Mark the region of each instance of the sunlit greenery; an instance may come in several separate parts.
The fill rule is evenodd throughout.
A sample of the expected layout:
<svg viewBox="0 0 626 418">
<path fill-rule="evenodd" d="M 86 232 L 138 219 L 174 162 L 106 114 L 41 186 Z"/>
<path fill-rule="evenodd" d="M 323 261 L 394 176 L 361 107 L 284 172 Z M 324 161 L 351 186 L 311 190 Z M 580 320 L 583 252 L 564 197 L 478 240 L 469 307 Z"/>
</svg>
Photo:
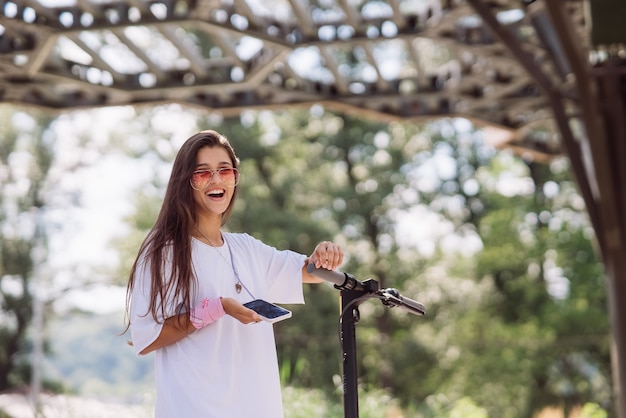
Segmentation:
<svg viewBox="0 0 626 418">
<path fill-rule="evenodd" d="M 545 165 L 489 146 L 480 130 L 463 118 L 424 123 L 368 121 L 328 111 L 320 106 L 290 111 L 248 112 L 231 120 L 170 105 L 126 114 L 103 135 L 90 132 L 88 124 L 64 137 L 93 165 L 113 152 L 141 165 L 142 182 L 128 200 L 133 209 L 124 220 L 128 230 L 110 245 L 122 260 L 109 266 L 85 267 L 57 273 L 66 283 L 80 288 L 97 276 L 106 283 L 124 286 L 130 263 L 158 210 L 171 163 L 181 141 L 198 129 L 214 128 L 228 135 L 242 160 L 239 201 L 227 228 L 236 232 L 247 232 L 277 247 L 309 253 L 319 240 L 332 238 L 343 245 L 348 257 L 342 269 L 362 280 L 370 278 L 426 305 L 427 314 L 422 318 L 372 300 L 362 303 L 357 331 L 360 417 L 429 417 L 511 418 L 528 417 L 551 408 L 567 413 L 578 410 L 584 417 L 601 418 L 612 412 L 609 337 L 606 292 L 603 271 L 593 247 L 593 234 L 566 159 L 558 158 Z M 108 395 L 134 402 L 149 401 L 152 392 L 151 359 L 137 359 L 125 345 L 127 337 L 117 335 L 123 327 L 121 316 L 58 310 L 47 319 L 50 353 L 46 361 L 47 378 L 59 381 L 67 391 L 95 397 Z M 275 326 L 287 417 L 342 417 L 339 324 L 339 292 L 328 284 L 306 287 L 306 306 L 293 306 L 294 317 Z M 3 239 L 14 219 L 4 205 L 0 217 Z M 0 275 L 3 291 L 14 277 L 5 259 Z M 63 196 L 61 184 L 48 184 L 48 195 Z M 24 277 L 34 274 L 29 264 L 25 264 Z M 79 113 L 64 120 L 85 118 Z M 4 317 L 13 309 L 4 304 Z M 8 162 L 9 150 L 0 164 Z M 18 354 L 29 353 L 25 345 Z M 78 203 L 67 201 L 68 209 Z"/>
</svg>

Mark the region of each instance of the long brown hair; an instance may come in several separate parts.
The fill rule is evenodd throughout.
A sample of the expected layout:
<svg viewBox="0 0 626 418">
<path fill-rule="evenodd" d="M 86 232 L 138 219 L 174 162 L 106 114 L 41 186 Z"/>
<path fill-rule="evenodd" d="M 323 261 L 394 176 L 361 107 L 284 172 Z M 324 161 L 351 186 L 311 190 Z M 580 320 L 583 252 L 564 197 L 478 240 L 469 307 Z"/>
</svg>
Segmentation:
<svg viewBox="0 0 626 418">
<path fill-rule="evenodd" d="M 190 179 L 195 169 L 198 151 L 205 147 L 220 147 L 226 150 L 234 168 L 239 167 L 239 160 L 227 138 L 214 130 L 206 130 L 197 133 L 187 139 L 180 149 L 175 159 L 162 206 L 156 222 L 143 242 L 130 272 L 126 298 L 126 331 L 130 325 L 130 314 L 131 296 L 135 283 L 135 276 L 138 268 L 144 268 L 143 263 L 151 267 L 151 289 L 149 310 L 145 315 L 151 314 L 156 321 L 165 317 L 165 312 L 168 302 L 181 300 L 183 304 L 181 311 L 189 312 L 191 308 L 190 294 L 196 282 L 191 262 L 191 232 L 197 220 Z M 222 215 L 221 225 L 225 224 L 230 217 L 237 194 L 236 185 L 228 209 Z M 164 277 L 169 265 L 169 277 Z M 167 257 L 171 257 L 168 263 Z"/>
</svg>

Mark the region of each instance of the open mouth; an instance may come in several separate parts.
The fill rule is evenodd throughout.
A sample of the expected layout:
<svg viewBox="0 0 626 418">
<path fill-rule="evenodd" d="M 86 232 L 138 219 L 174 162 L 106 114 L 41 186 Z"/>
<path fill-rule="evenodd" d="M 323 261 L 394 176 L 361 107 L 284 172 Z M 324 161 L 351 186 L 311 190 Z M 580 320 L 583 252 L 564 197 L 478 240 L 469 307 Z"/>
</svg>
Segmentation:
<svg viewBox="0 0 626 418">
<path fill-rule="evenodd" d="M 221 189 L 211 189 L 213 190 L 209 190 L 206 194 L 208 197 L 215 198 L 220 198 L 224 196 L 225 194 L 225 190 Z"/>
</svg>

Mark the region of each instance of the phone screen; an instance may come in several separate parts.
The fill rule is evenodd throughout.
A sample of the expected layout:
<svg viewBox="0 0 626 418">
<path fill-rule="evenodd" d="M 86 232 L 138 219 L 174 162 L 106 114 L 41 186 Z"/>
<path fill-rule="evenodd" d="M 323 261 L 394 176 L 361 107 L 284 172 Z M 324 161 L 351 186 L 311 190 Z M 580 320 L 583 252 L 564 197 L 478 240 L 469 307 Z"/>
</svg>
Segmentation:
<svg viewBox="0 0 626 418">
<path fill-rule="evenodd" d="M 250 302 L 244 303 L 243 305 L 248 308 L 253 310 L 259 314 L 262 318 L 270 322 L 277 322 L 277 321 L 289 318 L 292 314 L 291 311 L 279 306 L 268 302 L 261 299 L 257 299 Z"/>
</svg>

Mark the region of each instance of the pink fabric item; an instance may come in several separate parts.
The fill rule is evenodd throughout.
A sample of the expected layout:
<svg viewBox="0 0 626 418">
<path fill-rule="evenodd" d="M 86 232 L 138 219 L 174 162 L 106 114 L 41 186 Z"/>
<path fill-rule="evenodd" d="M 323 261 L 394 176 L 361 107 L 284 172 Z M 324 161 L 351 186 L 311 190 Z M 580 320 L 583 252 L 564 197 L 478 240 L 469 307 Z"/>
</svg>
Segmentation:
<svg viewBox="0 0 626 418">
<path fill-rule="evenodd" d="M 211 299 L 204 298 L 199 305 L 191 310 L 190 316 L 190 320 L 196 329 L 200 329 L 222 318 L 225 314 L 220 297 Z"/>
</svg>

